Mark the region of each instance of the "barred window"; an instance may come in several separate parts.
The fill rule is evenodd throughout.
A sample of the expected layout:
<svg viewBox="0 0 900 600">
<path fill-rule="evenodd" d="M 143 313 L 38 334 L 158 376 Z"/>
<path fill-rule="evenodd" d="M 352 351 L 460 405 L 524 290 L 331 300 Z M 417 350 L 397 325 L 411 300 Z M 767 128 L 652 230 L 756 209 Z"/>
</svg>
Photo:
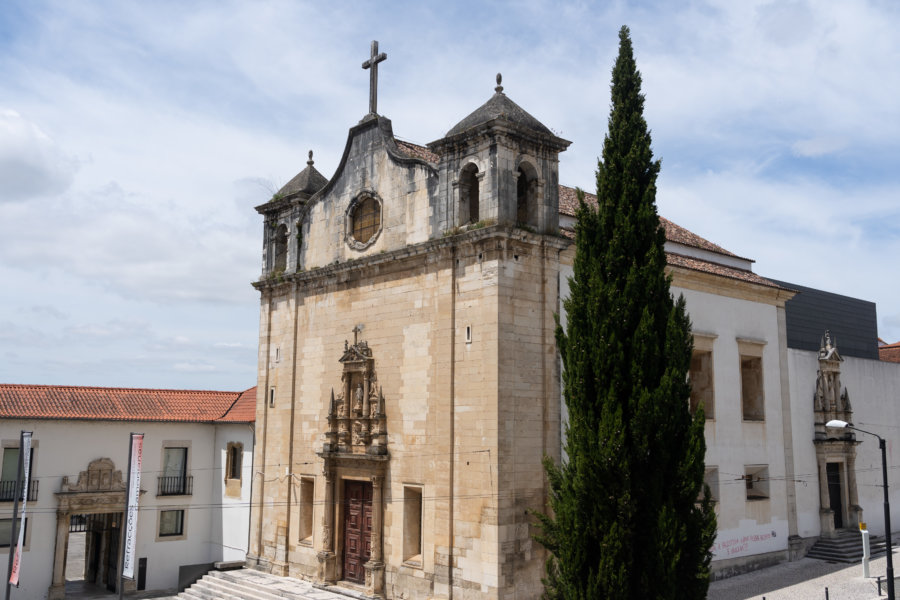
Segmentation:
<svg viewBox="0 0 900 600">
<path fill-rule="evenodd" d="M 374 198 L 368 197 L 360 201 L 353 211 L 352 220 L 352 235 L 355 241 L 363 244 L 369 241 L 377 232 L 381 225 L 381 212 L 379 203 Z"/>
</svg>

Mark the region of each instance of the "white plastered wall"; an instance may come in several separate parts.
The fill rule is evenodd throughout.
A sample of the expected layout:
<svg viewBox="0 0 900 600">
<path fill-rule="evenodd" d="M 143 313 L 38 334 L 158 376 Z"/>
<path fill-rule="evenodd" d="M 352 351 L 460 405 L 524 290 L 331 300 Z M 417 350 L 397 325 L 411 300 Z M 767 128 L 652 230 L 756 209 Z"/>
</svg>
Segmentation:
<svg viewBox="0 0 900 600">
<path fill-rule="evenodd" d="M 896 530 L 900 517 L 900 448 L 897 441 L 900 436 L 900 364 L 845 356 L 841 368 L 841 383 L 847 390 L 853 408 L 853 425 L 886 438 L 889 487 L 890 492 L 892 529 Z M 818 366 L 817 352 L 789 349 L 788 355 L 793 413 L 793 434 L 796 466 L 798 519 L 799 535 L 803 537 L 817 536 L 820 532 L 820 504 L 816 454 L 813 442 L 814 432 L 813 402 Z M 884 535 L 883 500 L 881 457 L 877 438 L 857 432 L 856 439 L 861 443 L 857 446 L 856 471 L 859 502 L 869 531 L 876 535 Z"/>
<path fill-rule="evenodd" d="M 222 486 L 216 484 L 222 474 L 219 456 L 225 449 L 214 449 L 217 443 L 216 426 L 204 424 L 37 420 L 5 420 L 0 423 L 0 438 L 3 442 L 18 441 L 20 430 L 32 431 L 37 448 L 34 453 L 33 477 L 40 483 L 37 501 L 27 503 L 30 546 L 23 554 L 21 586 L 14 594 L 21 598 L 45 598 L 51 583 L 57 524 L 57 500 L 54 494 L 60 490 L 63 476 L 68 476 L 71 484 L 76 483 L 79 472 L 86 470 L 90 462 L 99 458 L 110 458 L 126 478 L 130 432 L 145 433 L 141 487 L 146 492 L 141 495 L 137 541 L 137 558 L 147 558 L 146 590 L 177 588 L 179 566 L 229 559 L 241 559 L 246 550 L 246 515 L 236 518 L 216 534 L 211 524 L 226 512 L 232 517 L 239 511 L 250 512 L 246 502 L 239 508 L 218 508 L 231 505 L 231 500 L 223 501 Z M 189 441 L 188 474 L 193 477 L 193 495 L 157 497 L 157 478 L 162 469 L 162 442 L 171 440 Z M 168 508 L 186 510 L 184 524 L 186 535 L 184 539 L 157 541 L 159 510 Z M 249 489 L 252 437 L 248 425 L 220 425 L 222 441 L 244 441 L 246 493 L 249 502 Z M 8 549 L 0 550 L 0 573 L 6 576 Z M 12 503 L 0 503 L 0 518 L 11 518 Z M 223 553 L 223 542 L 238 549 Z"/>
</svg>

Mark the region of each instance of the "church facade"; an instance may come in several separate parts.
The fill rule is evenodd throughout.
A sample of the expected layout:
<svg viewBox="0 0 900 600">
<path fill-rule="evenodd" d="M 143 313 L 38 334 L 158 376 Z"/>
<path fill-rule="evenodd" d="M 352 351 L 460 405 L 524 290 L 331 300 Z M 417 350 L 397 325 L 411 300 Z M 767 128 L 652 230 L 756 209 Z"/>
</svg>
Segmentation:
<svg viewBox="0 0 900 600">
<path fill-rule="evenodd" d="M 541 461 L 544 455 L 559 461 L 565 416 L 554 330 L 572 271 L 575 190 L 559 185 L 559 156 L 569 145 L 505 95 L 499 75 L 494 95 L 441 138 L 424 148 L 394 138 L 391 121 L 377 113 L 376 72 L 383 57 L 375 45 L 365 65 L 372 77 L 369 113 L 350 130 L 339 166 L 327 179 L 312 162 L 257 211 L 264 217 L 262 278 L 254 284 L 261 294 L 256 443 L 248 566 L 382 598 L 539 598 L 546 555 L 534 541 L 533 511 L 544 511 L 548 489 Z M 703 404 L 707 418 L 707 481 L 713 490 L 719 525 L 712 569 L 724 574 L 803 555 L 814 539 L 854 525 L 868 500 L 856 495 L 854 439 L 825 431 L 822 418 L 852 415 L 839 390 L 840 357 L 834 350 L 822 364 L 788 347 L 786 307 L 796 291 L 752 272 L 752 263 L 662 218 L 673 294 L 684 294 L 694 327 L 691 406 Z M 836 521 L 827 482 L 828 472 L 843 477 L 841 519 Z M 821 400 L 805 400 L 814 387 Z"/>
<path fill-rule="evenodd" d="M 540 589 L 543 555 L 531 538 L 531 511 L 543 510 L 547 491 L 541 456 L 559 457 L 559 367 L 554 340 L 554 314 L 559 311 L 560 265 L 572 244 L 559 233 L 558 156 L 568 145 L 504 95 L 499 79 L 493 97 L 426 150 L 394 139 L 390 121 L 372 110 L 349 133 L 344 155 L 334 175 L 326 181 L 311 163 L 270 202 L 257 208 L 265 218 L 264 276 L 256 285 L 261 295 L 257 460 L 264 473 L 255 479 L 248 563 L 273 572 L 353 587 L 367 595 L 394 597 L 397 589 L 415 597 L 446 597 L 454 591 L 474 597 L 531 597 Z"/>
</svg>

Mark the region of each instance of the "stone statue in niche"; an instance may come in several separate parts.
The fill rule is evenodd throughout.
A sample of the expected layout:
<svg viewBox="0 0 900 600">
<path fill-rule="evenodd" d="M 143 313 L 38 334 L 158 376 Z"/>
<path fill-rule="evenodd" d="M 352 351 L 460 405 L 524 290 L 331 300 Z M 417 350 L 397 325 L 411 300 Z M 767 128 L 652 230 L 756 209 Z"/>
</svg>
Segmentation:
<svg viewBox="0 0 900 600">
<path fill-rule="evenodd" d="M 363 445 L 365 442 L 364 436 L 363 427 L 361 422 L 357 421 L 354 425 L 353 430 L 352 443 L 355 445 Z"/>
<path fill-rule="evenodd" d="M 356 389 L 354 393 L 354 398 L 353 413 L 355 417 L 362 414 L 363 407 L 362 403 L 364 393 L 362 384 L 358 383 Z"/>
<path fill-rule="evenodd" d="M 352 344 L 345 340 L 344 351 L 339 360 L 342 366 L 340 391 L 332 389 L 330 394 L 327 424 L 323 449 L 324 454 L 340 453 L 387 456 L 387 427 L 383 392 L 377 384 L 378 379 L 375 369 L 375 360 L 371 349 L 366 341 L 358 338 L 361 326 L 354 329 L 354 340 Z"/>
</svg>

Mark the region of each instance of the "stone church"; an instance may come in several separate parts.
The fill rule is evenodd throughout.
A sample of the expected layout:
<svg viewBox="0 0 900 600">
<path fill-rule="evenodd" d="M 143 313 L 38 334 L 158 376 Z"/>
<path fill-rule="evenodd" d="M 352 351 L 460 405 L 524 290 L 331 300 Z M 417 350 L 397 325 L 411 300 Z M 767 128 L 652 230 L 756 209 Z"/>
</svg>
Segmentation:
<svg viewBox="0 0 900 600">
<path fill-rule="evenodd" d="M 369 112 L 351 129 L 337 170 L 327 178 L 315 168 L 311 151 L 307 167 L 257 210 L 264 218 L 262 277 L 254 284 L 261 294 L 256 429 L 248 566 L 380 598 L 539 598 L 545 553 L 534 541 L 533 511 L 543 511 L 548 490 L 541 457 L 560 458 L 564 407 L 554 329 L 572 270 L 575 190 L 559 185 L 559 155 L 570 145 L 509 98 L 498 75 L 493 95 L 439 139 L 423 147 L 394 138 L 391 121 L 377 112 L 377 68 L 386 57 L 373 42 L 371 56 L 363 65 L 370 73 Z M 877 450 L 823 428 L 829 418 L 900 422 L 887 390 L 900 388 L 900 366 L 875 364 L 863 340 L 860 353 L 845 362 L 833 344 L 803 328 L 824 314 L 822 306 L 846 304 L 846 298 L 790 309 L 798 287 L 755 275 L 751 262 L 661 217 L 673 295 L 684 295 L 693 324 L 692 407 L 705 406 L 706 476 L 716 502 L 719 531 L 713 551 L 713 572 L 727 574 L 802 556 L 817 540 L 852 531 L 864 513 L 881 506 L 870 475 Z M 851 409 L 840 376 L 868 402 Z M 828 294 L 804 288 L 800 296 L 814 300 Z"/>
<path fill-rule="evenodd" d="M 372 44 L 370 112 L 350 130 L 340 164 L 329 179 L 319 173 L 311 161 L 272 200 L 256 209 L 265 217 L 264 275 L 256 285 L 261 294 L 258 424 L 253 495 L 249 564 L 275 573 L 340 584 L 377 597 L 467 597 L 537 597 L 545 557 L 533 541 L 530 511 L 542 510 L 547 492 L 541 456 L 560 456 L 559 366 L 554 339 L 554 314 L 559 311 L 560 261 L 571 261 L 571 244 L 559 228 L 558 155 L 569 145 L 505 95 L 499 75 L 493 96 L 426 149 L 394 139 L 391 121 L 376 112 L 376 72 L 381 56 Z"/>
</svg>

